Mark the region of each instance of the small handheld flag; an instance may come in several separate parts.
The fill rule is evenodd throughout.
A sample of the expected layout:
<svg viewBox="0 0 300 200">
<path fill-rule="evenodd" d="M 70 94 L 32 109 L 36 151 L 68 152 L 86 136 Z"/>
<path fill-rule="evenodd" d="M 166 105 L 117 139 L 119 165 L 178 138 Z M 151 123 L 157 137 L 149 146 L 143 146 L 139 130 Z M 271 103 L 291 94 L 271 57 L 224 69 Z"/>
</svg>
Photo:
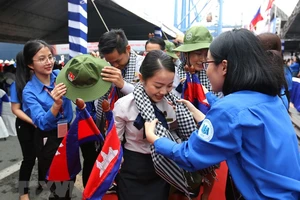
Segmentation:
<svg viewBox="0 0 300 200">
<path fill-rule="evenodd" d="M 79 145 L 87 141 L 91 141 L 102 140 L 100 132 L 94 122 L 92 118 L 86 109 L 82 109 L 77 115 L 68 132 L 64 138 L 59 146 L 53 159 L 47 174 L 46 179 L 50 181 L 65 181 L 73 179 L 81 170 L 81 166 L 79 154 Z"/>
<path fill-rule="evenodd" d="M 205 94 L 201 84 L 196 74 L 193 74 L 187 73 L 186 80 L 184 84 L 183 89 L 182 98 L 183 98 L 190 101 L 194 106 L 204 114 L 206 114 L 210 108 L 209 104 L 207 102 Z M 192 76 L 192 80 L 191 78 Z"/>
<path fill-rule="evenodd" d="M 113 182 L 115 177 L 117 174 L 120 167 L 123 155 L 123 151 L 121 145 L 121 143 L 118 137 L 113 117 L 111 110 L 108 111 L 104 109 L 102 110 L 105 111 L 106 118 L 108 122 L 108 127 L 103 147 L 95 163 L 86 186 L 83 192 L 83 200 L 98 200 L 102 198 Z M 107 101 L 103 101 L 107 103 Z M 103 103 L 102 106 L 103 108 Z"/>
</svg>

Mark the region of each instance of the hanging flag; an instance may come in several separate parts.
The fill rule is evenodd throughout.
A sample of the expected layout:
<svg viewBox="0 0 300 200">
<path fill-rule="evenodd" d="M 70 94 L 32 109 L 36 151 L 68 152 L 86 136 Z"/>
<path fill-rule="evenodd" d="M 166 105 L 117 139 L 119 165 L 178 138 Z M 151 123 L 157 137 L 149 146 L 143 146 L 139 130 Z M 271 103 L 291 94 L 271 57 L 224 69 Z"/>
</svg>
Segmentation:
<svg viewBox="0 0 300 200">
<path fill-rule="evenodd" d="M 83 200 L 101 200 L 113 182 L 115 177 L 117 174 L 120 167 L 122 158 L 123 156 L 123 152 L 120 141 L 117 134 L 112 112 L 111 111 L 105 112 L 106 118 L 108 122 L 108 128 L 105 139 L 104 144 L 100 153 L 95 163 L 89 178 L 86 186 L 83 192 Z"/>
<path fill-rule="evenodd" d="M 273 2 L 276 0 L 268 0 L 268 4 L 267 7 L 265 11 L 267 11 L 272 8 Z"/>
<path fill-rule="evenodd" d="M 256 30 L 256 26 L 258 22 L 263 20 L 263 18 L 261 14 L 261 8 L 260 6 L 256 14 L 250 23 L 250 30 Z"/>
<path fill-rule="evenodd" d="M 154 32 L 154 37 L 158 37 L 162 38 L 162 31 L 160 27 L 155 27 Z"/>
<path fill-rule="evenodd" d="M 87 0 L 68 0 L 68 17 L 69 43 L 69 47 L 70 51 L 69 53 L 70 59 L 78 55 L 87 53 L 87 34 L 88 30 L 87 19 Z"/>
<path fill-rule="evenodd" d="M 183 88 L 182 98 L 188 100 L 199 110 L 204 114 L 206 114 L 210 108 L 209 104 L 207 102 L 206 96 L 203 89 L 199 79 L 198 78 L 196 74 L 193 74 L 187 73 L 185 82 Z M 191 78 L 192 76 L 192 80 Z"/>
<path fill-rule="evenodd" d="M 47 174 L 46 179 L 50 181 L 65 181 L 73 179 L 81 170 L 81 166 L 79 152 L 79 148 L 80 144 L 89 141 L 103 140 L 99 131 L 92 118 L 86 109 L 82 109 L 84 110 L 79 111 L 67 134 L 66 135 L 59 146 L 53 159 Z"/>
</svg>

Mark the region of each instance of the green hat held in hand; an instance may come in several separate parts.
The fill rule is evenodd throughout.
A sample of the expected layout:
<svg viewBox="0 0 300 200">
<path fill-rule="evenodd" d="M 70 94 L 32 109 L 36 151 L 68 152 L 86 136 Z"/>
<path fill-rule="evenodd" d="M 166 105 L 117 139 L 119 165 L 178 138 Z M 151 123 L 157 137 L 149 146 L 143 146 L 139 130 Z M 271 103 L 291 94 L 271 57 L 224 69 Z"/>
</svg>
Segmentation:
<svg viewBox="0 0 300 200">
<path fill-rule="evenodd" d="M 212 35 L 211 34 L 207 28 L 203 26 L 194 26 L 189 29 L 186 32 L 184 36 L 184 40 L 183 45 L 180 46 L 175 49 L 174 50 L 174 51 L 185 52 L 189 52 L 201 49 L 209 48 L 210 45 L 213 39 Z"/>
<path fill-rule="evenodd" d="M 101 72 L 104 66 L 111 66 L 106 61 L 92 56 L 87 54 L 83 54 L 85 55 L 80 55 L 73 58 L 67 62 L 67 63 L 58 75 L 56 79 L 56 83 L 63 83 L 67 86 L 67 91 L 65 95 L 70 100 L 74 101 L 78 98 L 80 98 L 87 102 L 95 100 L 99 98 L 105 94 L 109 89 L 111 87 L 111 83 L 103 80 L 102 81 Z"/>
</svg>

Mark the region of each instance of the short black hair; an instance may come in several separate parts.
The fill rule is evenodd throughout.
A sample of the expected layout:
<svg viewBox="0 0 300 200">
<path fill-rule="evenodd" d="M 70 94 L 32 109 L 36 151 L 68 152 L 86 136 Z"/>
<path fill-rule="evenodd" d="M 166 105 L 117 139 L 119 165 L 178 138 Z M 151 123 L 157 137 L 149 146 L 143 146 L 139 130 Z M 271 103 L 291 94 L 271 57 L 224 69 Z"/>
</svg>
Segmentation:
<svg viewBox="0 0 300 200">
<path fill-rule="evenodd" d="M 121 29 L 113 29 L 108 32 L 105 33 L 100 37 L 98 47 L 100 53 L 103 54 L 107 54 L 111 53 L 116 49 L 119 54 L 125 53 L 126 52 L 126 48 L 128 44 L 128 41 L 126 36 L 123 30 Z"/>
<path fill-rule="evenodd" d="M 159 37 L 151 37 L 153 38 L 149 38 L 145 45 L 145 50 L 148 43 L 154 44 L 158 44 L 160 46 L 160 50 L 165 50 L 165 43 L 163 39 Z"/>
<path fill-rule="evenodd" d="M 212 57 L 217 65 L 221 63 L 223 60 L 227 60 L 227 70 L 222 91 L 224 95 L 243 90 L 248 90 L 255 91 L 273 96 L 280 95 L 280 91 L 284 83 L 285 79 L 281 75 L 281 69 L 271 64 L 270 57 L 266 53 L 257 37 L 251 32 L 245 29 L 234 29 L 234 30 L 225 32 L 214 39 L 209 48 Z"/>
</svg>

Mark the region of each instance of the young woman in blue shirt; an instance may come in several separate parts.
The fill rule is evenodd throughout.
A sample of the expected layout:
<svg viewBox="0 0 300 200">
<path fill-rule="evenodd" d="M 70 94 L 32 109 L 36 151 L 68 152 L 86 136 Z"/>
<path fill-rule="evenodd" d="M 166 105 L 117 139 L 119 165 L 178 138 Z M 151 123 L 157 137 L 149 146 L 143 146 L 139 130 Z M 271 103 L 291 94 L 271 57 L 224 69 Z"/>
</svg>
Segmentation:
<svg viewBox="0 0 300 200">
<path fill-rule="evenodd" d="M 173 160 L 180 166 L 191 171 L 198 170 L 225 160 L 237 189 L 245 199 L 300 199 L 300 160 L 297 137 L 288 113 L 279 96 L 285 80 L 282 69 L 272 65 L 269 59 L 256 36 L 246 29 L 240 29 L 223 33 L 211 43 L 206 62 L 206 71 L 214 91 L 223 92 L 224 97 L 215 102 L 205 116 L 188 102 L 183 100 L 189 107 L 195 119 L 200 125 L 199 130 L 193 132 L 189 140 L 179 144 L 173 142 L 166 138 L 155 135 L 155 128 L 157 120 L 145 123 L 145 128 L 148 141 L 154 145 L 157 152 Z"/>
<path fill-rule="evenodd" d="M 58 130 L 58 123 L 64 123 L 67 127 L 73 117 L 73 113 L 71 103 L 71 101 L 64 97 L 66 90 L 66 86 L 61 83 L 56 85 L 55 82 L 59 70 L 53 70 L 53 66 L 55 60 L 52 49 L 47 43 L 41 40 L 33 40 L 26 43 L 23 50 L 24 62 L 27 67 L 27 70 L 33 70 L 33 75 L 31 79 L 26 85 L 23 91 L 23 95 L 22 96 L 23 100 L 22 104 L 24 112 L 30 117 L 37 128 L 35 142 L 37 150 L 38 163 L 39 167 L 39 180 L 41 183 L 45 182 L 47 172 L 51 164 L 53 158 L 64 136 L 60 134 Z M 52 193 L 48 199 L 71 199 L 70 192 L 67 190 L 62 198 L 55 190 L 55 184 L 52 184 L 50 189 Z"/>
<path fill-rule="evenodd" d="M 35 136 L 35 126 L 32 121 L 30 117 L 23 112 L 22 107 L 22 92 L 26 84 L 29 80 L 31 76 L 29 70 L 27 75 L 25 74 L 26 68 L 23 61 L 23 53 L 22 51 L 17 54 L 16 59 L 17 66 L 16 71 L 16 81 L 12 83 L 11 88 L 11 108 L 13 113 L 17 116 L 15 125 L 19 142 L 22 150 L 23 160 L 20 167 L 19 176 L 19 188 L 20 200 L 28 200 L 29 198 L 28 194 L 29 190 L 29 182 L 33 167 L 34 167 L 36 158 L 36 152 L 34 140 Z M 40 189 L 41 187 L 37 188 Z"/>
</svg>

